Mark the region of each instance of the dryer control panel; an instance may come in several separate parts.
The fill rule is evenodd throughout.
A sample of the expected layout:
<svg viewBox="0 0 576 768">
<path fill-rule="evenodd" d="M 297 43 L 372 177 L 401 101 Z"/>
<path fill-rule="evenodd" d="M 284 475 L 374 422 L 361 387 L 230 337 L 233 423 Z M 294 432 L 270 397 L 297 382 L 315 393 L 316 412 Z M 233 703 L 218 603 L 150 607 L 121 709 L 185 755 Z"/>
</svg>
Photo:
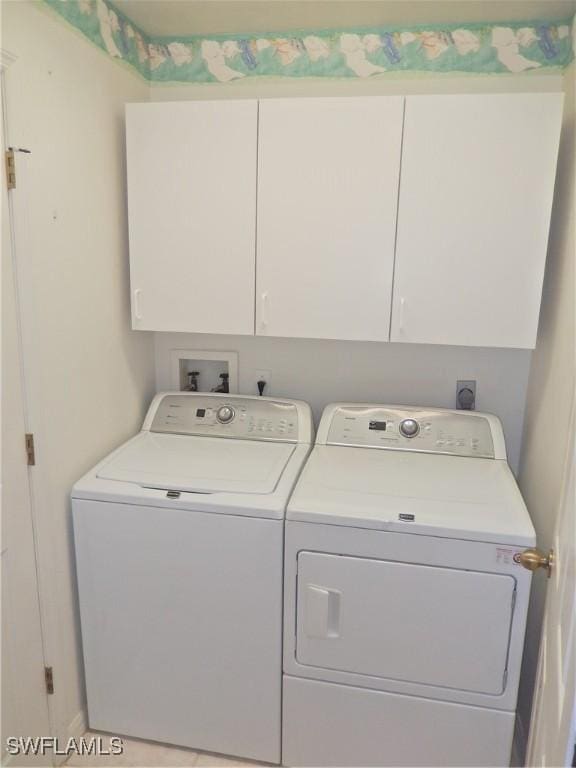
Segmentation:
<svg viewBox="0 0 576 768">
<path fill-rule="evenodd" d="M 406 407 L 355 405 L 338 404 L 326 408 L 319 429 L 317 442 L 332 445 L 342 445 L 447 454 L 486 458 L 506 458 L 496 455 L 493 429 L 496 425 L 501 431 L 498 419 L 492 415 L 447 410 Z"/>
<path fill-rule="evenodd" d="M 176 393 L 162 395 L 158 402 L 153 403 L 146 421 L 152 420 L 148 428 L 153 432 L 206 436 L 295 442 L 299 442 L 299 412 L 302 407 L 294 403 L 277 400 L 229 395 L 220 395 L 196 393 Z"/>
</svg>

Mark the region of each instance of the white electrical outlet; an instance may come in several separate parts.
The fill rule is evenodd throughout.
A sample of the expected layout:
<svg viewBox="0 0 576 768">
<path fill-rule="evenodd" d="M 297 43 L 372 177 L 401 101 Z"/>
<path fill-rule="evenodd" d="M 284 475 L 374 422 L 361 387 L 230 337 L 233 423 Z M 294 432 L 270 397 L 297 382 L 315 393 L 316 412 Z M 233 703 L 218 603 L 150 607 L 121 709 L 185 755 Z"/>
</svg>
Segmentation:
<svg viewBox="0 0 576 768">
<path fill-rule="evenodd" d="M 271 372 L 272 371 L 268 370 L 259 369 L 254 371 L 254 390 L 255 394 L 259 394 L 257 382 L 262 380 L 266 382 L 266 385 L 264 390 L 263 395 L 266 396 L 270 395 L 271 391 Z"/>
</svg>

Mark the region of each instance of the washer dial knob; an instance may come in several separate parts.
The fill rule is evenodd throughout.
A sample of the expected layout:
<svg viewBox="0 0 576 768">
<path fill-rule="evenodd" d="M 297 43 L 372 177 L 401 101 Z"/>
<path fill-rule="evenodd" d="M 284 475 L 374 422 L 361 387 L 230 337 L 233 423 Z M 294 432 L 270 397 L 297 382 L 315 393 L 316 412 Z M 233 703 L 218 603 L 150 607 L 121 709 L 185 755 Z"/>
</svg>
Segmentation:
<svg viewBox="0 0 576 768">
<path fill-rule="evenodd" d="M 404 437 L 411 438 L 417 436 L 420 430 L 419 423 L 414 419 L 409 418 L 403 420 L 400 424 L 399 428 L 400 432 Z"/>
<path fill-rule="evenodd" d="M 234 418 L 235 414 L 235 410 L 232 406 L 224 405 L 219 408 L 216 413 L 217 420 L 221 423 L 224 424 L 230 423 Z"/>
</svg>

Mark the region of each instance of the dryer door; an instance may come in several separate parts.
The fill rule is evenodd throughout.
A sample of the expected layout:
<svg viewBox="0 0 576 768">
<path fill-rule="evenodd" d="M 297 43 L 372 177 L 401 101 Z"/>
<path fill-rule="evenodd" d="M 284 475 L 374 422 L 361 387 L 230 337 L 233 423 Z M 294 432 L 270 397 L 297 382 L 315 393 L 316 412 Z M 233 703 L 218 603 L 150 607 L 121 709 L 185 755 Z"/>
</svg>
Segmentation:
<svg viewBox="0 0 576 768">
<path fill-rule="evenodd" d="M 500 694 L 504 689 L 516 582 L 512 576 L 481 572 L 302 551 L 298 556 L 297 661 L 302 665 L 488 694 Z"/>
</svg>

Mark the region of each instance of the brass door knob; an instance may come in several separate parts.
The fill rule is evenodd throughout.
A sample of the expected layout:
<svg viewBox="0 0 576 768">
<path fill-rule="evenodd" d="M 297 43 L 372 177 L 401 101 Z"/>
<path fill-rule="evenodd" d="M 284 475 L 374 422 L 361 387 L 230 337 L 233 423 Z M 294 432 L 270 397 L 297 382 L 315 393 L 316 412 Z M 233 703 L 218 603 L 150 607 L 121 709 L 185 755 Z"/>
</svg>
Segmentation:
<svg viewBox="0 0 576 768">
<path fill-rule="evenodd" d="M 525 568 L 531 571 L 535 571 L 539 568 L 544 568 L 547 572 L 548 578 L 550 577 L 554 563 L 554 552 L 551 548 L 547 555 L 544 554 L 536 548 L 531 548 L 515 555 L 514 556 L 514 561 L 520 564 Z"/>
</svg>

